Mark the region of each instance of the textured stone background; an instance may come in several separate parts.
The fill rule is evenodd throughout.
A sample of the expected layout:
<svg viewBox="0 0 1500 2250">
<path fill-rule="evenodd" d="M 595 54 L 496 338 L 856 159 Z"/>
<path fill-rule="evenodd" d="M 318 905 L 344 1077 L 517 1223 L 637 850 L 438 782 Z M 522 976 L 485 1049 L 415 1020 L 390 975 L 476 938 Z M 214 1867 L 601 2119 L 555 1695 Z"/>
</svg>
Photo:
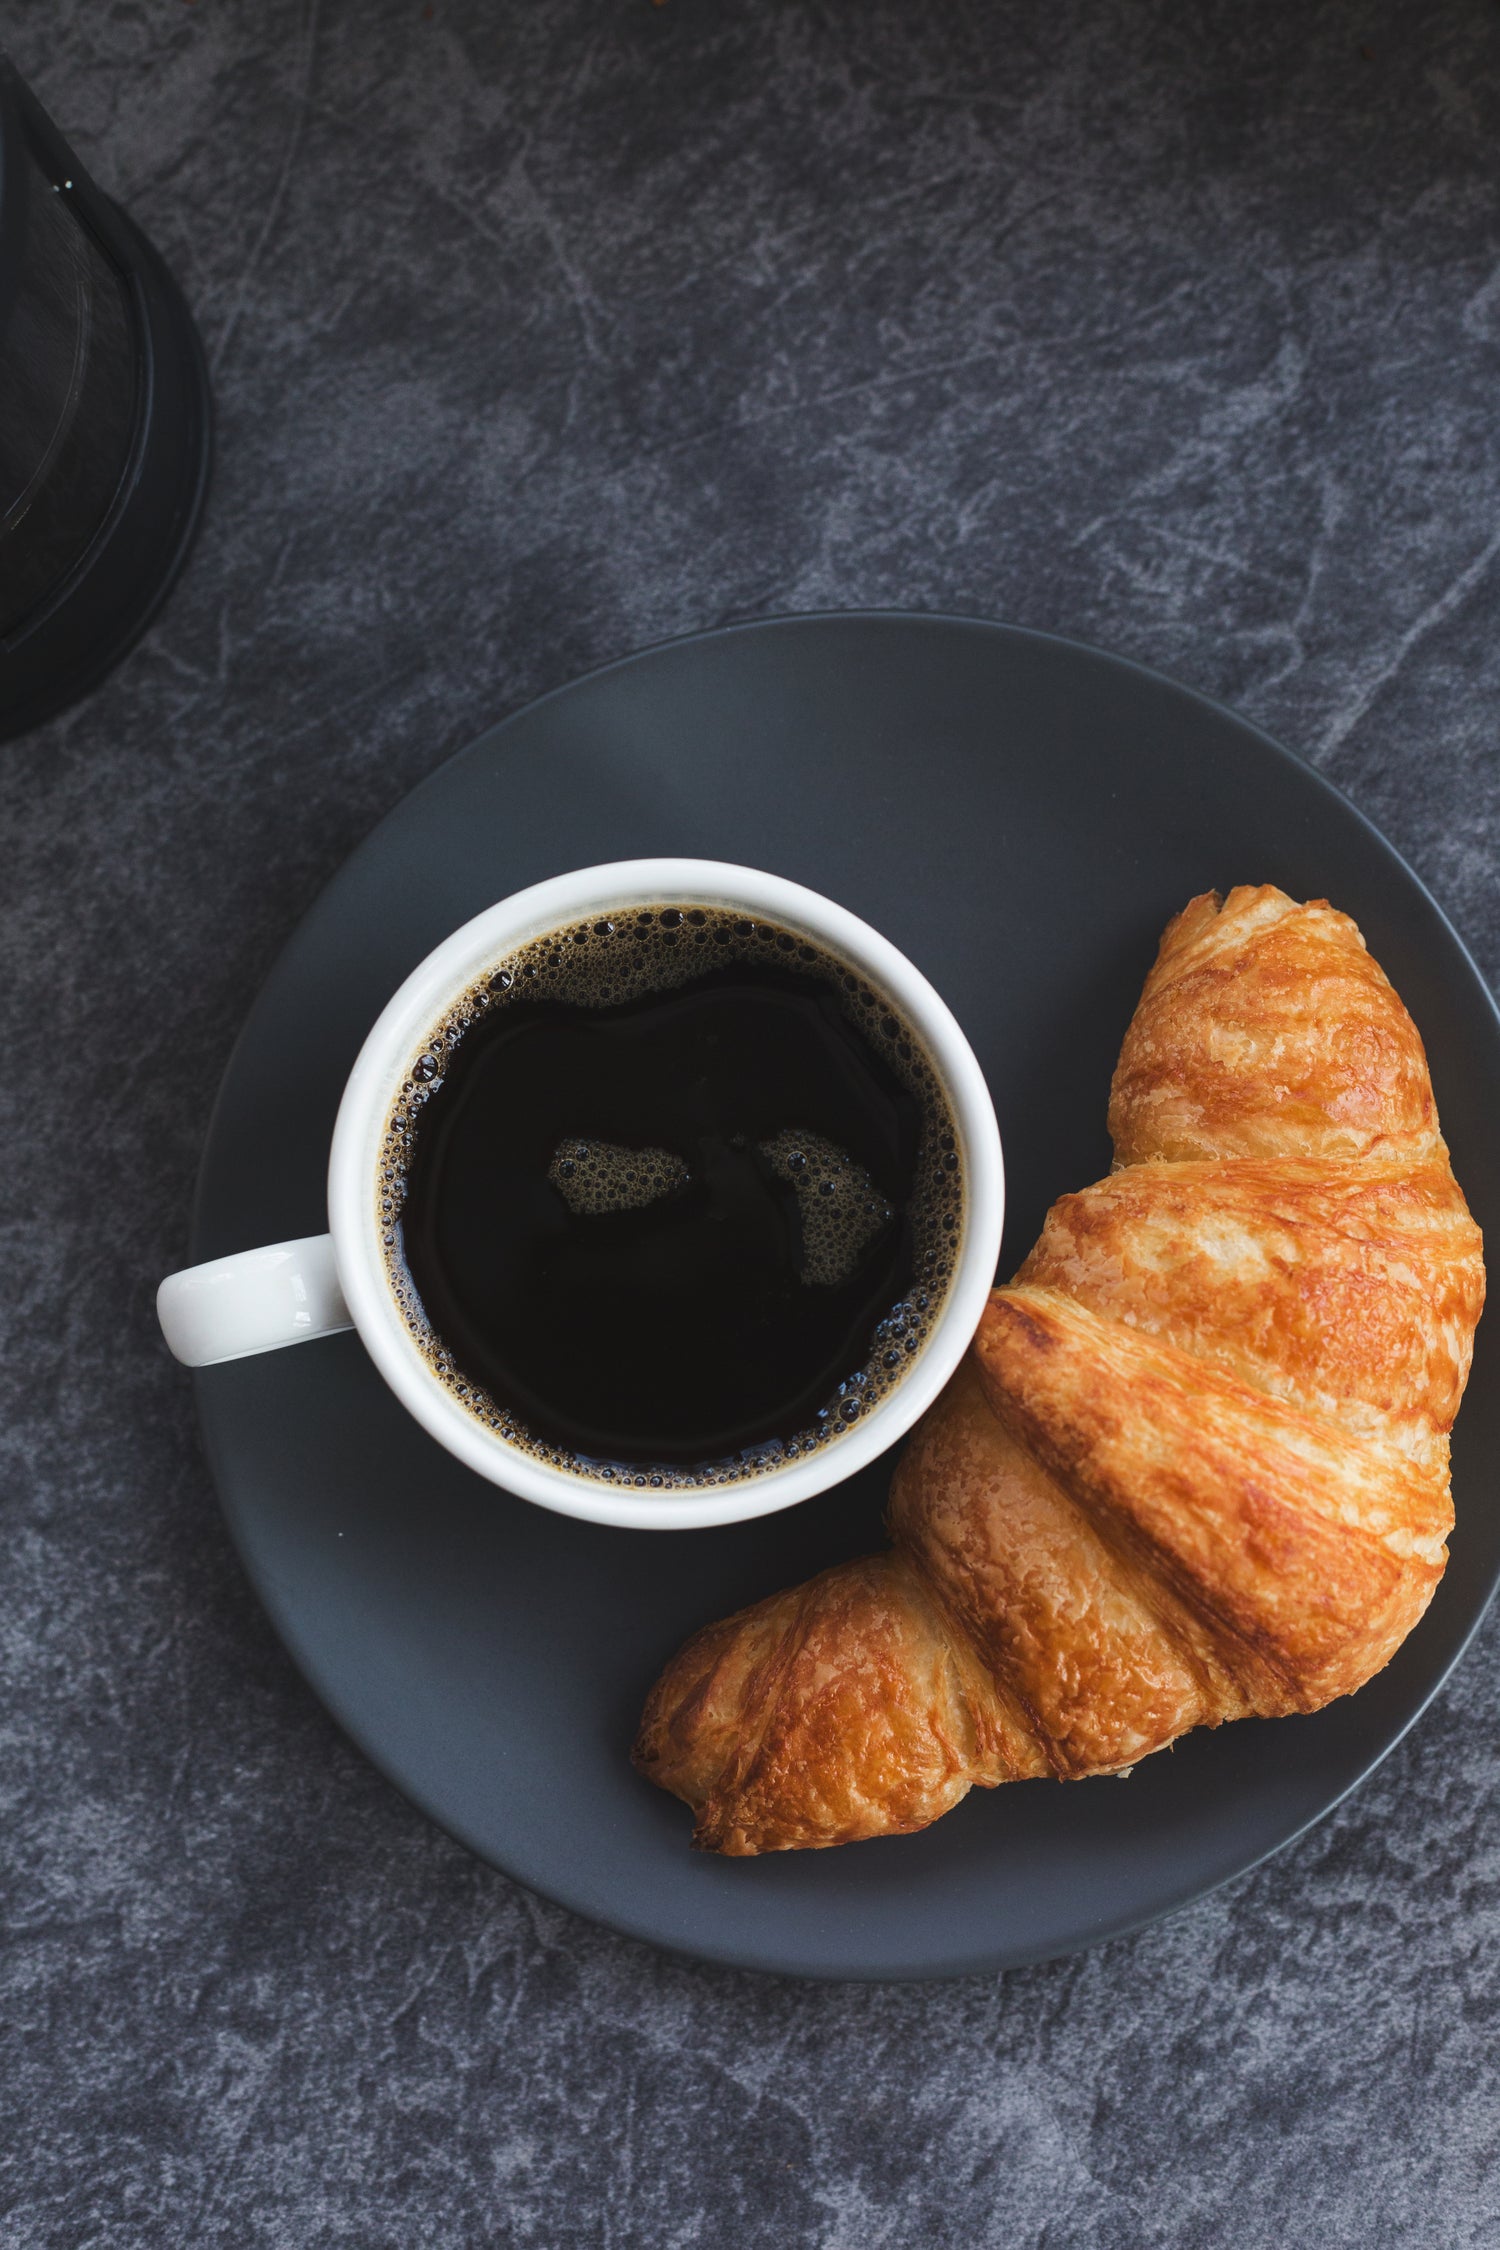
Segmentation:
<svg viewBox="0 0 1500 2250">
<path fill-rule="evenodd" d="M 1500 1848 L 1494 1736 L 1500 1629 L 1492 1624 L 1417 1732 L 1344 1810 L 1274 1863 L 1136 1939 L 1005 1979 L 930 1988 L 807 1988 L 670 1962 L 537 1903 L 430 1829 L 349 1749 L 293 1673 L 244 1586 L 215 1512 L 184 1382 L 154 1338 L 150 1285 L 180 1257 L 206 1111 L 237 1024 L 285 934 L 357 838 L 433 764 L 529 695 L 657 635 L 774 610 L 872 603 L 966 609 L 1096 639 L 1233 701 L 1338 779 L 1411 857 L 1496 980 L 1500 761 L 1500 11 L 1493 0 L 1048 0 L 119 0 L 12 0 L 11 50 L 82 153 L 156 235 L 202 320 L 220 399 L 218 477 L 194 564 L 154 634 L 86 708 L 1 754 L 6 962 L 3 1702 L 4 2018 L 0 2236 L 7 2246 L 537 2245 L 539 2250 L 857 2250 L 1500 2245 Z"/>
</svg>

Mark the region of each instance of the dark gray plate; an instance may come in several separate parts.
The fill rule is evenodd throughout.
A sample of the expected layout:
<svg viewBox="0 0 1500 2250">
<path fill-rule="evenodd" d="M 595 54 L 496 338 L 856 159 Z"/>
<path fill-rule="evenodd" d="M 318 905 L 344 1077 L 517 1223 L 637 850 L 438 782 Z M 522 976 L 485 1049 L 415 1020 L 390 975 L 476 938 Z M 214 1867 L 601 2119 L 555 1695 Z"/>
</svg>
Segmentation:
<svg viewBox="0 0 1500 2250">
<path fill-rule="evenodd" d="M 1105 1096 L 1119 1044 L 1164 921 L 1198 890 L 1266 880 L 1352 912 L 1422 1028 L 1457 1171 L 1482 1226 L 1500 1224 L 1500 1025 L 1479 975 L 1431 898 L 1371 825 L 1315 774 L 1240 719 L 1160 677 L 1076 645 L 982 623 L 894 614 L 800 618 L 707 635 L 647 652 L 543 699 L 451 761 L 385 820 L 329 887 L 287 947 L 255 1005 L 227 1072 L 202 1163 L 196 1257 L 322 1229 L 327 1145 L 342 1081 L 373 1017 L 413 964 L 454 926 L 508 892 L 574 865 L 665 852 L 766 866 L 827 893 L 883 929 L 953 1005 L 989 1074 L 1011 1178 L 1004 1271 L 1025 1253 L 1053 1196 L 1106 1170 Z M 686 1810 L 633 1776 L 626 1757 L 641 1700 L 657 1668 L 692 1627 L 879 1540 L 885 1463 L 804 1508 L 731 1529 L 656 1536 L 591 1528 L 508 1498 L 463 1470 L 407 1419 L 350 1335 L 215 1369 L 197 1378 L 212 1467 L 235 1538 L 275 1625 L 325 1704 L 399 1788 L 475 1851 L 552 1898 L 637 1936 L 724 1962 L 825 1977 L 901 1978 L 996 1968 L 1068 1950 L 1155 1917 L 1246 1868 L 1331 1808 L 1410 1726 L 1472 1633 L 1500 1569 L 1495 1334 L 1484 1332 L 1453 1455 L 1459 1522 L 1451 1565 L 1429 1614 L 1383 1675 L 1322 1715 L 1198 1734 L 1120 1780 L 979 1791 L 927 1833 L 824 1853 L 725 1863 L 690 1853 Z"/>
</svg>

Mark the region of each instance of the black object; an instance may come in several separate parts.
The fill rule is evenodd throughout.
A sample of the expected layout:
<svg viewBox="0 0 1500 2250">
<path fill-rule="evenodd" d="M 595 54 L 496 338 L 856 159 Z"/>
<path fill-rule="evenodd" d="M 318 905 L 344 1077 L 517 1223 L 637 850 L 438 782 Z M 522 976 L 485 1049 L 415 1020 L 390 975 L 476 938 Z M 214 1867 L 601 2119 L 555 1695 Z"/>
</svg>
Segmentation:
<svg viewBox="0 0 1500 2250">
<path fill-rule="evenodd" d="M 822 889 L 885 931 L 938 986 L 974 1043 L 997 1100 L 1008 1171 L 1007 1272 L 1030 1247 L 1050 1199 L 1108 1169 L 1105 1100 L 1121 1038 L 1165 921 L 1197 891 L 1265 880 L 1352 912 L 1422 1029 L 1457 1175 L 1491 1241 L 1500 1239 L 1500 1018 L 1443 914 L 1390 846 L 1328 783 L 1241 719 L 1159 676 L 1066 642 L 978 623 L 893 615 L 788 620 L 675 643 L 603 671 L 533 705 L 444 767 L 385 820 L 324 893 L 272 970 L 230 1062 L 205 1150 L 192 1255 L 199 1259 L 324 1228 L 328 1141 L 341 1085 L 372 1019 L 413 964 L 456 925 L 509 891 L 570 866 L 656 852 L 739 859 Z M 994 1970 L 1130 1929 L 1241 1872 L 1329 1810 L 1405 1733 L 1465 1646 L 1500 1575 L 1500 1326 L 1484 1322 L 1452 1453 L 1458 1521 L 1450 1565 L 1428 1614 L 1383 1674 L 1320 1715 L 1197 1732 L 1120 1779 L 979 1791 L 922 1835 L 743 1863 L 692 1854 L 687 1810 L 634 1776 L 626 1757 L 642 1698 L 662 1662 L 694 1627 L 879 1540 L 888 1461 L 798 1509 L 723 1530 L 654 1534 L 593 1528 L 497 1493 L 439 1449 L 395 1402 L 352 1335 L 203 1371 L 196 1380 L 213 1469 L 241 1553 L 280 1633 L 327 1705 L 396 1784 L 472 1849 L 576 1910 L 665 1945 L 735 1964 L 828 1977 L 899 1977 Z"/>
<path fill-rule="evenodd" d="M 90 181 L 30 91 L 0 56 L 0 740 L 34 726 L 80 697 L 117 661 L 150 621 L 184 560 L 202 505 L 209 462 L 210 396 L 201 345 L 182 297 L 156 252 L 125 213 Z"/>
</svg>

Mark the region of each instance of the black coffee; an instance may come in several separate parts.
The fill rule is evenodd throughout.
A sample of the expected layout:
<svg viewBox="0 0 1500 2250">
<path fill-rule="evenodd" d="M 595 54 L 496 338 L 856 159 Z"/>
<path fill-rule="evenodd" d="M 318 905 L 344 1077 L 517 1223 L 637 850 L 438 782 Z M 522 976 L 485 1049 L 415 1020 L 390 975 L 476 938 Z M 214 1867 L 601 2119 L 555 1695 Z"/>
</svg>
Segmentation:
<svg viewBox="0 0 1500 2250">
<path fill-rule="evenodd" d="M 444 1020 L 416 1062 L 389 1124 L 380 1206 L 393 1283 L 434 1366 L 473 1413 L 546 1459 L 602 1477 L 675 1486 L 739 1479 L 818 1446 L 855 1422 L 910 1364 L 947 1290 L 962 1212 L 962 1185 L 951 1118 L 933 1070 L 909 1029 L 852 969 L 792 933 L 706 906 L 633 911 L 567 928 L 498 964 Z"/>
</svg>

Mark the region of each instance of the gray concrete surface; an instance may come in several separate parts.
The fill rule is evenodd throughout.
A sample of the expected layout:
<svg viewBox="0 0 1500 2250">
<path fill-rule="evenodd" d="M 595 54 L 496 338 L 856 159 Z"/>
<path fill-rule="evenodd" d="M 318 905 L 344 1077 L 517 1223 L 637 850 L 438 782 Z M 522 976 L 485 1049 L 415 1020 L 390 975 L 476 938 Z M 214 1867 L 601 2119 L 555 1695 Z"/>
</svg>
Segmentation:
<svg viewBox="0 0 1500 2250">
<path fill-rule="evenodd" d="M 810 1988 L 670 1962 L 538 1903 L 426 1826 L 351 1750 L 296 1677 L 245 1587 L 216 1514 L 185 1384 L 156 1343 L 150 1287 L 183 1254 L 196 1151 L 234 1029 L 295 919 L 379 813 L 489 721 L 582 668 L 679 629 L 786 609 L 871 603 L 964 609 L 1095 639 L 1234 702 L 1349 789 L 1428 879 L 1493 980 L 1500 971 L 1500 14 L 1493 2 L 1060 0 L 664 0 L 14 0 L 0 34 L 84 156 L 169 255 L 203 326 L 220 402 L 217 479 L 193 566 L 148 641 L 84 708 L 0 754 L 5 949 L 3 1494 L 0 2240 L 21 2250 L 163 2243 L 249 2250 L 499 2244 L 547 2250 L 1200 2250 L 1500 2244 L 1500 1884 L 1494 1623 L 1417 1731 L 1345 1809 L 1269 1866 L 1131 1941 L 1003 1979 L 929 1988 Z"/>
</svg>

